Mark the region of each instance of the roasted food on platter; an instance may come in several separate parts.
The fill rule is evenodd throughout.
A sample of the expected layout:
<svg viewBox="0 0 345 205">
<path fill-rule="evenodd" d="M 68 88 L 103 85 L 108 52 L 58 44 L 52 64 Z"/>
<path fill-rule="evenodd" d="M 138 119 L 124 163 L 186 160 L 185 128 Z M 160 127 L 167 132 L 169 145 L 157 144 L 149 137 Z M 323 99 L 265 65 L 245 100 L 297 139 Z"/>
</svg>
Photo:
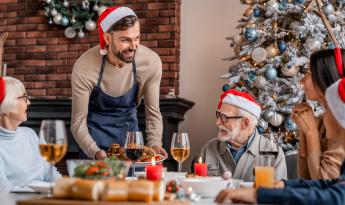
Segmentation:
<svg viewBox="0 0 345 205">
<path fill-rule="evenodd" d="M 161 161 L 165 159 L 164 156 L 157 154 L 154 149 L 150 148 L 151 147 L 144 146 L 144 150 L 143 154 L 139 159 L 137 162 L 151 162 L 151 159 L 154 158 L 156 162 L 157 162 Z M 118 159 L 121 160 L 125 160 L 130 161 L 127 157 L 125 152 L 125 148 L 120 146 L 119 144 L 112 144 L 110 148 L 107 153 L 108 156 L 114 156 Z M 134 144 L 133 146 L 135 146 Z"/>
</svg>

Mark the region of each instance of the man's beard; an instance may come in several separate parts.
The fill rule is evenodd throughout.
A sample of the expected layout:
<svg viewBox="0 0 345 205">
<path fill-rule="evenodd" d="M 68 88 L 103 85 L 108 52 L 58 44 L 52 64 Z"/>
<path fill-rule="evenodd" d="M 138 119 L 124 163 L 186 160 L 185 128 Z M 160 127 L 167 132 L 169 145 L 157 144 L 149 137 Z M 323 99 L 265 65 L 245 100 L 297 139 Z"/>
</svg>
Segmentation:
<svg viewBox="0 0 345 205">
<path fill-rule="evenodd" d="M 132 63 L 134 59 L 135 55 L 136 49 L 132 49 L 130 48 L 120 51 L 118 51 L 116 47 L 112 41 L 111 46 L 111 50 L 112 50 L 111 54 L 115 56 L 122 61 L 126 63 Z M 134 52 L 132 56 L 128 57 L 127 57 L 123 55 L 127 52 Z"/>
<path fill-rule="evenodd" d="M 232 130 L 229 130 L 229 129 L 222 125 L 218 125 L 218 134 L 217 138 L 221 141 L 225 142 L 226 141 L 231 141 L 235 140 L 235 139 L 240 137 L 240 126 L 234 126 L 236 127 Z"/>
</svg>

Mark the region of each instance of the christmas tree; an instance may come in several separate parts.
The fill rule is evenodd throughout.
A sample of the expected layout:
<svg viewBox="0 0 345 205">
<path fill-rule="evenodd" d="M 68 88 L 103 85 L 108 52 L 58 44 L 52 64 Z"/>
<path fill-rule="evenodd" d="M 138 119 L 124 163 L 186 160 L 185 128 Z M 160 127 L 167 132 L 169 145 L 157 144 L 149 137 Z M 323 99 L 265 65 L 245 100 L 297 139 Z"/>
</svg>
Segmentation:
<svg viewBox="0 0 345 205">
<path fill-rule="evenodd" d="M 294 106 L 300 103 L 304 98 L 304 93 L 299 81 L 303 78 L 303 74 L 309 66 L 309 56 L 317 50 L 344 46 L 345 10 L 345 0 L 331 0 L 327 1 L 317 0 L 241 0 L 247 7 L 238 25 L 239 33 L 228 38 L 234 48 L 235 56 L 224 59 L 230 61 L 237 60 L 237 63 L 231 66 L 228 72 L 220 77 L 229 81 L 223 87 L 223 91 L 233 88 L 252 93 L 262 105 L 262 116 L 258 123 L 258 132 L 263 133 L 276 134 L 280 144 L 286 154 L 296 153 L 298 144 L 297 134 L 298 126 L 290 119 L 290 114 Z M 319 111 L 317 105 L 314 110 Z"/>
</svg>

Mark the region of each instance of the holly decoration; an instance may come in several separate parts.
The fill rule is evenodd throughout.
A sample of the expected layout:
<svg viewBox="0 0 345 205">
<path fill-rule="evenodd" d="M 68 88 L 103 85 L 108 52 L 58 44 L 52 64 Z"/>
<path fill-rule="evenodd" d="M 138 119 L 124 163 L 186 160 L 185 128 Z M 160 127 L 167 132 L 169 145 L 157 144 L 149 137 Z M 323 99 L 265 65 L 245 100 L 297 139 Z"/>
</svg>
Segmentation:
<svg viewBox="0 0 345 205">
<path fill-rule="evenodd" d="M 105 3 L 101 0 L 84 0 L 80 1 L 60 0 L 42 0 L 42 4 L 45 10 L 45 14 L 49 20 L 48 21 L 49 24 L 54 24 L 66 27 L 65 32 L 66 38 L 73 38 L 77 36 L 82 39 L 85 35 L 83 30 L 91 31 L 95 30 L 97 26 L 96 22 L 99 15 L 111 4 Z"/>
</svg>

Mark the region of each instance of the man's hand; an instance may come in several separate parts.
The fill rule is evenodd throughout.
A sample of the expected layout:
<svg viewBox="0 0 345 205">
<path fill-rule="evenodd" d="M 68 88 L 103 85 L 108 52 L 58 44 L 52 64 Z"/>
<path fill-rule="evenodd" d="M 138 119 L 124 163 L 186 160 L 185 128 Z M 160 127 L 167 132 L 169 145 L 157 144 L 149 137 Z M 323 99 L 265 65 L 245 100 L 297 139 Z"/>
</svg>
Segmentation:
<svg viewBox="0 0 345 205">
<path fill-rule="evenodd" d="M 240 189 L 226 189 L 220 192 L 217 197 L 216 196 L 215 202 L 220 203 L 232 202 L 237 203 L 257 203 L 256 189 L 254 188 L 244 188 Z"/>
<path fill-rule="evenodd" d="M 168 157 L 168 155 L 164 148 L 163 148 L 159 146 L 156 145 L 152 147 L 158 155 L 159 154 L 160 154 L 166 157 Z"/>
<path fill-rule="evenodd" d="M 96 152 L 95 157 L 96 160 L 104 160 L 107 156 L 106 152 L 104 150 L 100 150 Z"/>
</svg>

